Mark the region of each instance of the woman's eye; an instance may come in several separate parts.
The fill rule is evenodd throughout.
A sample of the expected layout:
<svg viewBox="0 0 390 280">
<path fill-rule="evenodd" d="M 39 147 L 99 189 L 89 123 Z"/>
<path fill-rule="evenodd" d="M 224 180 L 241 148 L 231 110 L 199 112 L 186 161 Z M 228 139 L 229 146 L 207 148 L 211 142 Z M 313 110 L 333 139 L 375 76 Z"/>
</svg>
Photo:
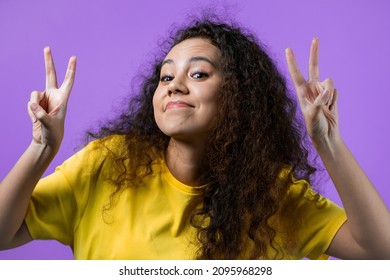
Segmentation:
<svg viewBox="0 0 390 280">
<path fill-rule="evenodd" d="M 168 75 L 165 75 L 161 77 L 160 80 L 162 82 L 167 82 L 173 80 L 173 77 Z"/>
<path fill-rule="evenodd" d="M 205 78 L 209 76 L 207 73 L 199 72 L 195 72 L 197 73 L 192 74 L 192 77 L 196 79 L 198 79 Z"/>
</svg>

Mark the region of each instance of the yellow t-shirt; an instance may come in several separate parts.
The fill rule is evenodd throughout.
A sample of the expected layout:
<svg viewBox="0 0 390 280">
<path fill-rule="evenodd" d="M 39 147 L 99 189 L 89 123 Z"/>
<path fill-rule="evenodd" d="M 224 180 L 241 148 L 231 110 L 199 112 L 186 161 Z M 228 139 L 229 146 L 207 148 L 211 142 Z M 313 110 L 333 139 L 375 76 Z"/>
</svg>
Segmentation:
<svg viewBox="0 0 390 280">
<path fill-rule="evenodd" d="M 189 223 L 191 213 L 201 200 L 201 187 L 192 187 L 179 182 L 170 172 L 163 160 L 153 167 L 153 174 L 144 178 L 142 186 L 127 189 L 121 193 L 119 199 L 113 208 L 107 211 L 102 211 L 115 187 L 103 175 L 107 164 L 105 154 L 94 147 L 96 142 L 92 143 L 57 167 L 54 173 L 40 180 L 33 193 L 25 221 L 33 239 L 53 239 L 70 246 L 73 250 L 75 259 L 193 259 L 196 246 L 194 242 L 196 231 Z M 309 190 L 297 207 L 302 226 L 299 230 L 294 250 L 284 254 L 284 259 L 301 259 L 305 257 L 316 259 L 326 258 L 325 252 L 340 227 L 347 220 L 344 210 L 322 196 L 320 200 L 321 207 L 310 198 L 313 190 Z M 307 182 L 298 179 L 291 188 L 292 192 L 299 191 Z M 276 240 L 282 238 L 277 235 Z"/>
</svg>

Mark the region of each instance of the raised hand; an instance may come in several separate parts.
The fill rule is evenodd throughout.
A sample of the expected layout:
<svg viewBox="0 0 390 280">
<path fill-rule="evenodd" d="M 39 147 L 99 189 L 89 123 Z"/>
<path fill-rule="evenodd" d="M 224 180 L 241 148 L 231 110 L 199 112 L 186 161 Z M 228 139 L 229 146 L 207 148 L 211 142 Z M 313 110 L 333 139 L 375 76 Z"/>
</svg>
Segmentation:
<svg viewBox="0 0 390 280">
<path fill-rule="evenodd" d="M 58 87 L 56 73 L 50 48 L 46 47 L 44 50 L 44 55 L 46 74 L 46 86 L 44 91 L 33 91 L 31 94 L 30 101 L 28 104 L 28 111 L 33 124 L 33 141 L 36 143 L 46 145 L 55 150 L 58 150 L 64 134 L 64 123 L 66 112 L 68 99 L 74 82 L 76 66 L 76 57 L 72 56 L 69 60 L 68 66 L 64 80 L 60 87 Z"/>
<path fill-rule="evenodd" d="M 314 143 L 323 143 L 325 140 L 339 138 L 337 100 L 338 94 L 331 79 L 327 79 L 322 82 L 319 79 L 319 67 L 318 58 L 319 42 L 317 38 L 314 38 L 311 45 L 309 63 L 309 76 L 307 80 L 303 77 L 296 62 L 292 49 L 286 48 L 286 57 L 289 71 L 297 93 L 299 101 L 304 117 L 308 133 Z"/>
</svg>

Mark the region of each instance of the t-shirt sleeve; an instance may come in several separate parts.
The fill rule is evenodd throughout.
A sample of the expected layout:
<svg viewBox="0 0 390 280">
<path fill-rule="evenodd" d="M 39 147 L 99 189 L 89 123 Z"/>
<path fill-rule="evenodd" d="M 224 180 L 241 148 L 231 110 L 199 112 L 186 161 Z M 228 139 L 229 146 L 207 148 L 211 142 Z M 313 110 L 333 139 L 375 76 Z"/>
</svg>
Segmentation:
<svg viewBox="0 0 390 280">
<path fill-rule="evenodd" d="M 81 219 L 85 208 L 88 202 L 90 189 L 94 181 L 94 174 L 97 165 L 101 163 L 99 153 L 92 143 L 68 159 L 60 166 L 56 168 L 55 172 L 40 180 L 34 190 L 29 205 L 25 220 L 28 229 L 33 239 L 54 239 L 66 245 L 72 245 L 74 234 Z"/>
<path fill-rule="evenodd" d="M 293 187 L 297 190 L 305 186 L 308 187 L 298 206 L 299 227 L 298 234 L 299 245 L 302 255 L 310 259 L 328 259 L 329 257 L 325 253 L 340 228 L 345 222 L 347 219 L 345 210 L 330 200 L 313 191 L 306 181 L 298 179 Z"/>
</svg>

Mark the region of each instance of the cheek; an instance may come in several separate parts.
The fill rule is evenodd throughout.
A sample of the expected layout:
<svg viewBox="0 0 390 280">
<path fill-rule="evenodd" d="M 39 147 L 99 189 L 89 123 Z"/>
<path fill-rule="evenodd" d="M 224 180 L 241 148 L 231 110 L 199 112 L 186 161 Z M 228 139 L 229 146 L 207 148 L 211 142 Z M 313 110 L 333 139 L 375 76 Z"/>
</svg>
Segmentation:
<svg viewBox="0 0 390 280">
<path fill-rule="evenodd" d="M 219 95 L 220 93 L 219 87 L 215 86 L 211 88 L 210 87 L 208 93 L 204 100 L 205 104 L 207 104 L 207 112 L 206 114 L 209 120 L 214 122 L 218 114 L 218 108 L 219 108 L 218 104 L 220 99 Z"/>
<path fill-rule="evenodd" d="M 218 98 L 219 92 L 219 88 L 215 87 L 211 87 L 207 89 L 208 90 L 203 92 L 207 93 L 202 96 L 203 102 L 205 104 L 207 104 L 207 108 L 208 106 L 210 110 L 216 110 L 219 97 Z"/>
<path fill-rule="evenodd" d="M 163 100 L 164 94 L 160 91 L 157 89 L 154 94 L 152 99 L 153 107 L 154 120 L 156 123 L 158 128 L 165 133 L 164 131 L 165 129 L 164 128 L 166 125 L 166 118 L 164 117 L 163 104 Z"/>
<path fill-rule="evenodd" d="M 154 116 L 156 122 L 158 123 L 159 115 L 161 114 L 160 110 L 161 112 L 161 105 L 158 104 L 160 104 L 157 92 L 155 92 L 155 93 L 152 100 Z"/>
<path fill-rule="evenodd" d="M 213 103 L 217 100 L 219 88 L 216 84 L 212 83 L 208 83 L 210 84 L 202 84 L 204 85 L 198 87 L 194 87 L 192 91 L 193 94 L 200 103 L 209 104 Z"/>
<path fill-rule="evenodd" d="M 152 102 L 154 113 L 156 111 L 157 105 L 157 101 L 156 92 L 153 96 Z"/>
<path fill-rule="evenodd" d="M 153 107 L 154 112 L 157 112 L 162 109 L 162 96 L 161 90 L 158 89 L 160 88 L 157 88 L 153 96 L 152 102 L 153 106 Z"/>
</svg>

